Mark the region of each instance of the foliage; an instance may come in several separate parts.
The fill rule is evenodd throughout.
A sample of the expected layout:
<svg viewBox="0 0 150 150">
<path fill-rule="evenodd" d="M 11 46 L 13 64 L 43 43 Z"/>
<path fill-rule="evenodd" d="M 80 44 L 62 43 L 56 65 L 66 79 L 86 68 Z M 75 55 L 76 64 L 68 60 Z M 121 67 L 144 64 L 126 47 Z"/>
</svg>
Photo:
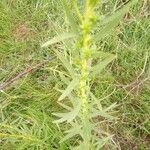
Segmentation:
<svg viewBox="0 0 150 150">
<path fill-rule="evenodd" d="M 100 149 L 104 145 L 104 141 L 111 140 L 111 135 L 109 139 L 101 133 L 101 137 L 97 137 L 96 133 L 91 132 L 95 130 L 97 122 L 94 124 L 93 119 L 100 116 L 108 120 L 114 119 L 111 115 L 111 110 L 116 106 L 113 104 L 107 108 L 99 107 L 99 101 L 93 94 L 91 91 L 90 86 L 91 79 L 95 77 L 99 73 L 101 73 L 106 66 L 113 60 L 115 59 L 115 55 L 109 54 L 110 55 L 103 54 L 107 56 L 104 59 L 102 56 L 102 61 L 98 62 L 98 64 L 94 65 L 93 64 L 94 59 L 98 61 L 98 57 L 96 59 L 92 56 L 98 53 L 96 46 L 93 54 L 92 48 L 95 44 L 95 40 L 99 39 L 103 37 L 113 29 L 119 22 L 119 21 L 124 15 L 132 4 L 137 1 L 132 1 L 128 3 L 109 17 L 104 20 L 102 20 L 101 25 L 101 32 L 96 34 L 96 38 L 91 36 L 91 31 L 95 24 L 97 19 L 95 13 L 95 8 L 98 4 L 97 0 L 92 1 L 88 0 L 85 1 L 84 13 L 82 15 L 81 13 L 77 5 L 78 5 L 75 0 L 74 5 L 79 22 L 76 25 L 76 20 L 74 20 L 71 10 L 69 13 L 69 8 L 67 5 L 67 1 L 63 0 L 64 8 L 71 26 L 74 30 L 77 37 L 75 39 L 77 55 L 73 55 L 70 50 L 69 56 L 70 55 L 72 60 L 73 61 L 69 62 L 68 57 L 63 55 L 63 53 L 58 50 L 55 50 L 58 57 L 63 63 L 64 67 L 69 71 L 68 78 L 64 79 L 68 81 L 67 88 L 63 91 L 58 101 L 61 101 L 67 97 L 71 102 L 73 106 L 71 109 L 68 105 L 64 108 L 69 108 L 68 112 L 62 113 L 52 113 L 59 118 L 55 123 L 59 123 L 66 122 L 71 124 L 71 128 L 68 130 L 66 130 L 66 135 L 62 141 L 65 141 L 66 139 L 70 139 L 75 136 L 79 136 L 79 145 L 74 149 L 85 149 L 87 150 L 92 148 L 96 149 Z M 62 41 L 70 38 L 70 33 L 66 33 L 55 37 L 51 40 L 43 44 L 42 47 L 45 47 Z M 70 65 L 66 65 L 65 61 L 71 64 Z M 96 103 L 92 104 L 95 99 Z M 78 26 L 78 29 L 74 28 Z M 67 59 L 63 61 L 62 59 Z M 65 51 L 64 49 L 61 51 Z M 92 97 L 89 95 L 93 95 Z"/>
<path fill-rule="evenodd" d="M 81 27 L 85 10 L 85 1 L 78 0 L 77 4 L 75 0 L 58 0 L 0 0 L 0 62 L 0 84 L 4 83 L 24 69 L 35 65 L 43 60 L 49 60 L 50 55 L 56 55 L 58 59 L 51 61 L 44 66 L 32 72 L 8 87 L 5 91 L 0 91 L 0 149 L 5 150 L 24 149 L 34 150 L 53 149 L 67 150 L 80 146 L 83 148 L 85 140 L 90 142 L 91 149 L 120 149 L 124 150 L 131 149 L 149 149 L 150 122 L 149 120 L 150 112 L 149 67 L 150 57 L 149 53 L 150 49 L 149 44 L 150 39 L 149 10 L 148 1 L 140 1 L 133 7 L 129 7 L 133 1 L 127 4 L 125 1 L 115 0 L 107 1 L 103 0 L 99 1 L 89 1 L 91 6 L 94 7 L 92 20 L 93 22 L 89 35 L 91 37 L 89 44 L 90 49 L 89 74 L 87 80 L 88 93 L 87 98 L 88 104 L 89 122 L 82 122 L 82 105 L 78 94 L 79 90 L 81 66 L 81 49 L 83 38 L 83 32 Z M 54 39 L 49 47 L 41 48 L 40 45 L 50 38 Z M 89 136 L 82 130 L 85 124 L 90 125 L 84 130 L 90 130 Z M 90 139 L 84 139 L 83 137 L 89 137 Z"/>
</svg>

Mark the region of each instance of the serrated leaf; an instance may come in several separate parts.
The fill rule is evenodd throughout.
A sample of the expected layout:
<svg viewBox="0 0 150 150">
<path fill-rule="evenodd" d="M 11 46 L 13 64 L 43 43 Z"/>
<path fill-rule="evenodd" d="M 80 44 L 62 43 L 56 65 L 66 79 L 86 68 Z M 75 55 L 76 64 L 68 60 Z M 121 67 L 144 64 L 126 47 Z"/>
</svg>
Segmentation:
<svg viewBox="0 0 150 150">
<path fill-rule="evenodd" d="M 68 123 L 74 120 L 75 118 L 78 114 L 80 110 L 80 103 L 77 104 L 79 105 L 76 105 L 75 109 L 74 107 L 72 111 L 65 113 L 51 113 L 54 115 L 60 118 L 61 119 L 59 119 L 53 122 L 56 123 L 61 123 L 67 121 L 67 123 Z"/>
<path fill-rule="evenodd" d="M 98 64 L 92 67 L 91 70 L 91 77 L 95 76 L 96 75 L 102 71 L 108 64 L 116 58 L 116 56 L 111 54 L 108 56 L 106 57 L 108 58 L 106 58 Z"/>
<path fill-rule="evenodd" d="M 59 97 L 58 101 L 61 101 L 62 100 L 70 94 L 74 88 L 78 85 L 79 81 L 77 78 L 74 78 L 69 84 L 67 88 L 63 91 L 62 95 Z"/>
<path fill-rule="evenodd" d="M 71 10 L 68 5 L 66 1 L 67 0 L 61 0 L 64 8 L 65 13 L 70 24 L 73 31 L 73 32 L 78 33 L 78 26 L 76 21 L 75 20 L 74 16 L 72 14 Z"/>
<path fill-rule="evenodd" d="M 56 36 L 50 40 L 46 42 L 44 44 L 43 43 L 41 47 L 43 47 L 41 48 L 47 47 L 51 45 L 62 41 L 68 39 L 73 38 L 77 35 L 73 33 L 63 33 L 61 34 L 60 34 Z"/>
<path fill-rule="evenodd" d="M 120 9 L 110 16 L 106 17 L 106 19 L 104 20 L 102 20 L 101 27 L 100 31 L 96 34 L 95 34 L 93 38 L 95 40 L 93 41 L 98 41 L 105 37 L 109 34 L 110 34 L 110 33 L 114 27 L 116 27 L 119 23 L 121 19 L 122 19 L 126 12 L 128 12 L 128 11 L 130 7 L 131 6 L 137 2 L 139 0 L 132 0 L 129 2 Z"/>
</svg>

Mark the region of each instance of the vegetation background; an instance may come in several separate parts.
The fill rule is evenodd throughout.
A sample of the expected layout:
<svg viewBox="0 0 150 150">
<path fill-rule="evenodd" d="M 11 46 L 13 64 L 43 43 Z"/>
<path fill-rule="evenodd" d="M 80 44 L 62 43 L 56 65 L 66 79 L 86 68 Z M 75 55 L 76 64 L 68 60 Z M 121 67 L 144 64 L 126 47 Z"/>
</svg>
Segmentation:
<svg viewBox="0 0 150 150">
<path fill-rule="evenodd" d="M 100 98 L 106 97 L 102 104 L 107 107 L 116 102 L 118 105 L 115 109 L 115 116 L 119 118 L 116 122 L 104 122 L 101 127 L 108 133 L 113 135 L 113 139 L 118 149 L 125 150 L 148 150 L 150 146 L 150 63 L 149 53 L 150 51 L 150 4 L 149 0 L 140 0 L 135 6 L 131 8 L 117 28 L 99 44 L 102 51 L 117 54 L 117 59 L 110 64 L 104 71 L 105 75 L 98 76 L 94 82 L 92 88 L 95 95 Z M 59 142 L 65 134 L 53 123 L 54 119 L 52 113 L 60 110 L 57 100 L 60 94 L 56 89 L 61 88 L 64 86 L 58 75 L 60 68 L 63 69 L 59 60 L 55 59 L 42 67 L 25 76 L 24 78 L 18 80 L 12 85 L 1 91 L 0 96 L 0 149 L 5 150 L 5 149 L 14 150 L 29 149 L 34 150 L 55 149 L 66 150 L 71 145 L 67 141 L 61 145 Z M 9 79 L 13 77 L 24 69 L 35 65 L 43 60 L 47 60 L 53 55 L 53 51 L 49 48 L 45 49 L 41 49 L 41 43 L 54 36 L 56 33 L 66 31 L 66 23 L 62 6 L 59 0 L 1 0 L 0 5 L 0 79 L 1 83 L 5 83 Z M 113 0 L 109 1 L 104 1 L 100 11 L 97 9 L 99 15 L 111 13 L 124 3 L 122 0 Z M 63 124 L 63 128 L 65 129 L 67 125 Z M 104 149 L 112 149 L 106 146 Z"/>
</svg>

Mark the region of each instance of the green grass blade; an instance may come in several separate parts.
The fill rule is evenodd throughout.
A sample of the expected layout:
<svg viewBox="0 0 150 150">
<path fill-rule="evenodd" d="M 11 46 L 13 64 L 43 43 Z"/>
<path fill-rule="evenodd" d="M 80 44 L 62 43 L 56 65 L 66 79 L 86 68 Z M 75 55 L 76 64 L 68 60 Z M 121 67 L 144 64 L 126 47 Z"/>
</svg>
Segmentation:
<svg viewBox="0 0 150 150">
<path fill-rule="evenodd" d="M 47 47 L 51 45 L 62 41 L 67 39 L 74 38 L 76 35 L 73 33 L 63 33 L 59 35 L 58 35 L 50 40 L 41 45 L 42 48 Z"/>
<path fill-rule="evenodd" d="M 126 12 L 128 12 L 128 11 L 130 7 L 131 6 L 137 2 L 137 0 L 132 0 L 129 2 L 120 9 L 113 14 L 109 17 L 106 17 L 106 19 L 102 21 L 101 26 L 101 27 L 100 31 L 96 34 L 95 34 L 93 39 L 95 40 L 93 41 L 98 41 L 100 40 L 109 34 L 110 34 L 110 33 L 114 27 L 116 27 L 119 23 L 121 19 L 122 19 Z"/>
</svg>

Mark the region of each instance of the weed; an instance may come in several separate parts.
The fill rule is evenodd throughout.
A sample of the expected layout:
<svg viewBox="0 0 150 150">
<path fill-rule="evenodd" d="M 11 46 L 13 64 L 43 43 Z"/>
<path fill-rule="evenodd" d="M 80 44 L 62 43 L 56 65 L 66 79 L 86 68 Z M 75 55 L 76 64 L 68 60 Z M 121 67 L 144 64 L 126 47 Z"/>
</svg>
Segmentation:
<svg viewBox="0 0 150 150">
<path fill-rule="evenodd" d="M 133 8 L 125 10 L 131 4 L 124 1 L 115 0 L 107 1 L 102 1 L 96 5 L 91 1 L 93 19 L 91 21 L 90 29 L 87 35 L 91 38 L 88 43 L 89 50 L 89 54 L 83 57 L 83 23 L 88 20 L 88 25 L 90 15 L 85 18 L 85 1 L 72 1 L 70 2 L 62 0 L 37 0 L 0 0 L 0 80 L 1 84 L 20 72 L 25 68 L 29 68 L 45 59 L 48 60 L 52 55 L 56 55 L 58 59 L 54 61 L 51 61 L 44 66 L 18 80 L 0 94 L 0 149 L 24 149 L 37 149 L 41 150 L 46 149 L 58 149 L 63 150 L 72 149 L 77 146 L 81 147 L 86 146 L 90 149 L 117 149 L 125 150 L 138 149 L 149 149 L 150 133 L 150 107 L 149 99 L 150 95 L 149 84 L 150 83 L 149 76 L 149 46 L 150 42 L 149 25 L 149 8 L 148 1 L 139 1 Z M 87 75 L 86 79 L 81 78 L 82 72 L 82 61 L 87 61 L 86 69 Z M 85 104 L 82 99 L 81 88 L 84 88 L 86 99 Z M 47 48 L 41 48 L 39 44 L 46 40 Z M 16 40 L 15 33 L 19 33 L 21 40 Z M 57 35 L 53 40 L 48 41 L 49 37 Z M 22 27 L 26 31 L 22 36 Z M 80 85 L 86 84 L 86 88 Z M 58 116 L 51 115 L 55 113 Z M 86 127 L 85 121 L 88 122 Z"/>
<path fill-rule="evenodd" d="M 117 11 L 109 17 L 101 21 L 100 31 L 94 35 L 91 34 L 97 19 L 95 13 L 95 8 L 99 2 L 96 0 L 85 0 L 83 14 L 81 14 L 80 10 L 77 5 L 79 4 L 75 1 L 72 4 L 78 18 L 78 25 L 69 9 L 69 8 L 65 0 L 63 2 L 63 3 L 66 14 L 69 21 L 71 25 L 73 33 L 64 33 L 55 37 L 51 40 L 42 45 L 42 47 L 46 47 L 53 44 L 69 39 L 77 37 L 75 49 L 68 52 L 70 56 L 71 61 L 68 60 L 67 56 L 65 57 L 61 51 L 68 51 L 63 49 L 60 51 L 54 48 L 54 51 L 63 64 L 66 69 L 68 70 L 69 74 L 67 74 L 68 78 L 61 74 L 60 76 L 62 81 L 67 84 L 67 88 L 64 91 L 60 90 L 62 94 L 58 100 L 59 104 L 69 112 L 62 113 L 53 113 L 53 115 L 57 116 L 59 119 L 53 122 L 58 124 L 61 123 L 66 122 L 70 124 L 71 128 L 65 131 L 68 134 L 59 142 L 63 142 L 76 136 L 78 137 L 78 145 L 75 149 L 100 149 L 104 146 L 106 142 L 112 139 L 112 135 L 108 135 L 101 129 L 97 134 L 97 125 L 106 120 L 110 121 L 115 118 L 110 114 L 112 114 L 112 110 L 117 104 L 113 104 L 107 108 L 103 108 L 100 102 L 94 95 L 91 91 L 91 86 L 90 84 L 95 77 L 97 75 L 113 60 L 116 58 L 113 54 L 98 51 L 95 43 L 99 40 L 103 39 L 112 29 L 118 25 L 119 21 L 124 15 L 128 9 L 135 1 L 131 1 L 122 8 Z M 66 105 L 64 101 L 63 101 L 67 96 L 73 106 L 71 108 L 70 105 Z M 100 120 L 98 123 L 92 120 L 95 118 L 99 118 L 100 116 Z M 99 58 L 102 60 L 96 64 L 92 63 Z M 72 51 L 75 51 L 76 54 L 73 54 Z"/>
</svg>

